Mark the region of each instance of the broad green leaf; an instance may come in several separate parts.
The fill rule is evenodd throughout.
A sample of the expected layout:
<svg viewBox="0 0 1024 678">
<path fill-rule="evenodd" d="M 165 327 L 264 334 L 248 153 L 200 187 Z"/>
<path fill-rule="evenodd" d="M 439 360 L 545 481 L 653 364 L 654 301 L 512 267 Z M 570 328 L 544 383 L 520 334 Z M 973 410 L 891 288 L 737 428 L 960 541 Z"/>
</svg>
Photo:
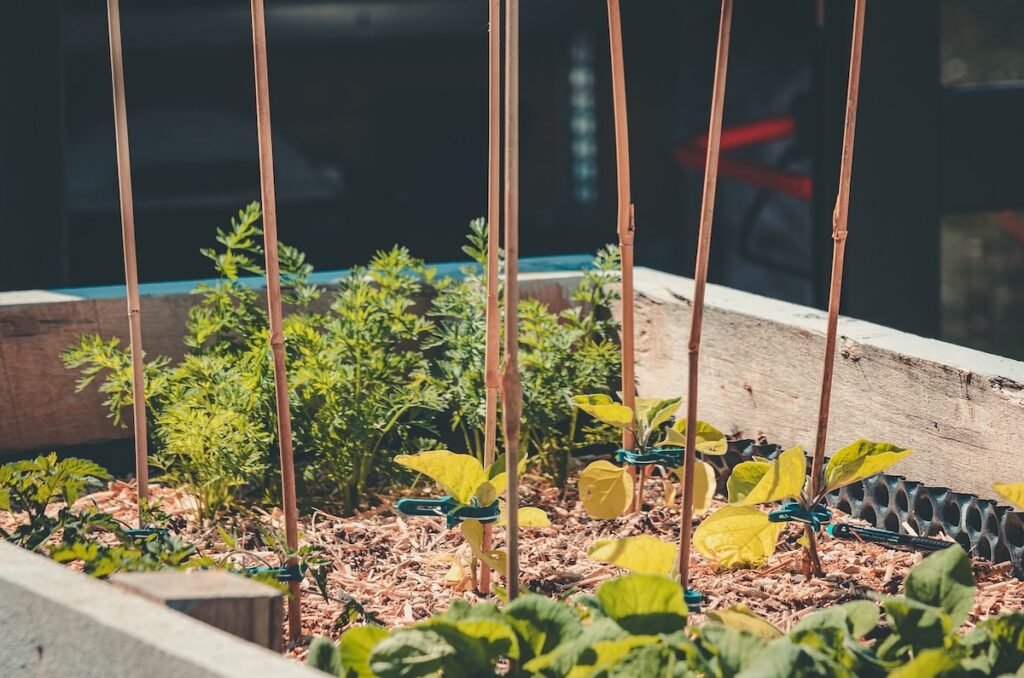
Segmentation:
<svg viewBox="0 0 1024 678">
<path fill-rule="evenodd" d="M 911 450 L 901 448 L 889 443 L 874 442 L 860 439 L 837 451 L 831 458 L 825 468 L 825 481 L 826 491 L 831 491 L 875 475 L 884 471 L 911 453 Z"/>
<path fill-rule="evenodd" d="M 664 576 L 644 574 L 636 574 L 616 578 L 602 583 L 595 593 L 605 614 L 634 635 L 672 633 L 685 627 L 688 610 L 684 600 L 682 587 L 676 582 Z"/>
<path fill-rule="evenodd" d="M 756 660 L 747 665 L 745 669 L 738 674 L 738 678 L 796 678 L 824 676 L 831 678 L 854 678 L 851 671 L 833 660 L 826 654 L 814 648 L 794 644 L 787 638 L 779 638 L 769 643 L 762 652 L 758 654 Z"/>
<path fill-rule="evenodd" d="M 968 556 L 957 544 L 930 555 L 913 568 L 905 579 L 905 593 L 907 597 L 918 602 L 940 608 L 950 616 L 954 627 L 960 626 L 967 618 L 972 608 L 976 592 L 976 586 Z"/>
<path fill-rule="evenodd" d="M 757 657 L 766 645 L 766 641 L 749 633 L 713 624 L 705 624 L 699 628 L 696 643 L 707 657 L 705 661 L 708 665 L 707 676 L 735 676 L 746 667 L 756 663 Z"/>
<path fill-rule="evenodd" d="M 621 539 L 604 539 L 594 542 L 588 550 L 588 557 L 593 561 L 612 564 L 636 574 L 645 574 L 669 576 L 675 571 L 678 555 L 676 545 L 662 540 L 652 535 L 640 535 Z"/>
<path fill-rule="evenodd" d="M 439 674 L 448 658 L 456 656 L 457 651 L 443 636 L 430 628 L 397 629 L 375 645 L 370 655 L 369 666 L 373 676 L 384 678 L 424 677 Z"/>
<path fill-rule="evenodd" d="M 922 651 L 910 661 L 889 674 L 890 678 L 961 678 L 968 674 L 959 661 L 946 650 L 937 648 Z"/>
<path fill-rule="evenodd" d="M 991 675 L 1010 674 L 1020 667 L 1024 667 L 1024 612 L 1015 612 L 982 621 L 978 626 L 990 640 L 988 651 L 988 659 L 991 665 Z"/>
<path fill-rule="evenodd" d="M 484 551 L 482 546 L 483 542 L 483 524 L 476 520 L 464 520 L 460 525 L 460 529 L 467 543 L 476 557 L 481 560 L 492 569 L 502 574 L 507 573 L 507 554 L 500 550 L 494 550 Z"/>
<path fill-rule="evenodd" d="M 1024 482 L 1018 483 L 995 483 L 992 488 L 1004 499 L 1018 508 L 1024 510 Z"/>
<path fill-rule="evenodd" d="M 877 626 L 880 615 L 879 607 L 873 602 L 866 600 L 859 600 L 837 605 L 830 606 L 816 611 L 801 619 L 793 628 L 794 632 L 830 627 L 839 628 L 844 630 L 855 638 L 861 638 Z"/>
<path fill-rule="evenodd" d="M 795 447 L 781 453 L 775 461 L 767 462 L 757 460 L 740 463 L 734 469 L 727 482 L 729 502 L 741 506 L 747 506 L 795 498 L 801 494 L 806 477 L 806 459 L 802 448 Z"/>
<path fill-rule="evenodd" d="M 634 482 L 627 471 L 605 460 L 592 462 L 580 475 L 578 482 L 580 498 L 584 508 L 590 516 L 603 519 L 611 519 L 620 516 L 629 506 L 633 498 Z"/>
<path fill-rule="evenodd" d="M 747 605 L 739 604 L 726 609 L 708 612 L 707 615 L 710 620 L 717 622 L 728 628 L 747 632 L 765 640 L 771 640 L 783 636 L 783 632 L 772 624 L 755 613 Z"/>
<path fill-rule="evenodd" d="M 714 467 L 710 464 L 701 460 L 696 460 L 693 490 L 693 510 L 695 515 L 702 516 L 711 508 L 717 486 L 717 475 Z M 665 500 L 667 505 L 673 505 L 677 494 L 677 483 L 670 478 L 664 481 Z M 681 482 L 684 476 L 684 467 L 680 467 L 673 470 L 673 473 Z"/>
<path fill-rule="evenodd" d="M 566 605 L 537 594 L 526 594 L 517 598 L 506 606 L 504 614 L 509 625 L 515 630 L 519 639 L 520 661 L 526 662 L 551 652 L 561 645 L 578 637 L 582 632 L 582 627 L 575 613 Z"/>
<path fill-rule="evenodd" d="M 414 455 L 397 455 L 394 460 L 400 464 L 425 475 L 433 480 L 460 503 L 468 504 L 481 484 L 489 480 L 479 461 L 471 455 L 454 453 L 446 450 L 424 451 Z"/>
<path fill-rule="evenodd" d="M 652 432 L 669 420 L 678 408 L 682 398 L 637 398 L 635 402 L 636 419 L 640 428 L 645 431 Z"/>
<path fill-rule="evenodd" d="M 598 420 L 620 429 L 632 427 L 634 420 L 632 409 L 620 404 L 612 402 L 608 396 L 602 395 L 574 396 L 569 400 L 572 404 Z"/>
<path fill-rule="evenodd" d="M 696 451 L 708 455 L 720 456 L 725 454 L 728 449 L 728 442 L 726 437 L 722 432 L 705 422 L 698 420 L 696 436 Z M 684 418 L 675 422 L 671 428 L 666 431 L 667 438 L 662 445 L 685 446 L 687 423 Z"/>
<path fill-rule="evenodd" d="M 523 507 L 518 510 L 519 525 L 521 528 L 542 527 L 549 527 L 551 524 L 547 515 L 542 509 L 534 507 Z M 508 526 L 508 520 L 504 503 L 501 508 L 501 514 L 496 524 L 500 526 Z"/>
<path fill-rule="evenodd" d="M 476 490 L 474 496 L 478 503 L 478 505 L 483 507 L 490 506 L 499 496 L 497 489 L 491 481 L 484 481 Z"/>
<path fill-rule="evenodd" d="M 908 598 L 881 596 L 874 596 L 881 600 L 886 611 L 889 625 L 894 633 L 887 642 L 892 641 L 892 647 L 895 651 L 893 658 L 898 658 L 899 654 L 909 648 L 917 651 L 929 648 L 943 647 L 946 639 L 955 629 L 949 614 L 937 607 Z"/>
<path fill-rule="evenodd" d="M 592 671 L 602 676 L 602 671 L 608 671 L 607 676 L 618 675 L 612 669 L 618 665 L 637 648 L 652 646 L 658 650 L 659 637 L 654 635 L 632 635 L 624 638 L 597 642 L 593 646 L 593 651 L 596 657 Z M 663 673 L 664 666 L 656 664 L 641 671 L 637 666 L 630 666 L 628 675 L 637 676 L 645 675 L 656 676 Z"/>
<path fill-rule="evenodd" d="M 344 632 L 339 642 L 339 651 L 341 663 L 345 670 L 344 677 L 373 678 L 374 674 L 371 670 L 369 662 L 371 654 L 376 645 L 389 635 L 388 631 L 382 627 L 366 625 L 352 628 Z"/>
<path fill-rule="evenodd" d="M 775 551 L 778 536 L 785 527 L 785 523 L 770 523 L 767 515 L 755 508 L 739 506 L 726 506 L 707 517 L 696 529 L 693 536 L 693 545 L 703 556 L 725 567 L 758 566 L 766 562 Z"/>
<path fill-rule="evenodd" d="M 338 646 L 327 638 L 317 637 L 311 642 L 306 662 L 307 666 L 334 676 L 343 676 L 341 659 Z"/>
<path fill-rule="evenodd" d="M 489 658 L 506 657 L 513 660 L 517 660 L 520 654 L 517 634 L 502 620 L 486 619 L 467 619 L 454 623 L 459 632 L 466 636 L 480 640 L 484 644 L 486 653 Z"/>
<path fill-rule="evenodd" d="M 588 675 L 596 658 L 592 649 L 597 642 L 615 640 L 629 636 L 627 632 L 611 619 L 600 618 L 583 627 L 582 632 L 571 641 L 563 643 L 547 654 L 539 656 L 524 664 L 523 668 L 529 675 L 552 676 L 564 676 L 578 674 Z"/>
</svg>

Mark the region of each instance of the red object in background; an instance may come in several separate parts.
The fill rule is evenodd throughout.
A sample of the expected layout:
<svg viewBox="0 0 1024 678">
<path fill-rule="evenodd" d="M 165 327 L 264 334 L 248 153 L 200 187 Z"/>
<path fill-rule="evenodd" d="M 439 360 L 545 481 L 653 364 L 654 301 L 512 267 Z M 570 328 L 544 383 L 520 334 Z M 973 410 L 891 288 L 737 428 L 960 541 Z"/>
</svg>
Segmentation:
<svg viewBox="0 0 1024 678">
<path fill-rule="evenodd" d="M 719 162 L 719 175 L 755 186 L 772 190 L 805 201 L 810 201 L 812 194 L 812 182 L 809 175 L 777 169 L 733 158 L 723 154 Z M 766 142 L 789 138 L 795 134 L 796 124 L 793 116 L 785 115 L 738 125 L 730 126 L 722 130 L 721 149 L 726 151 Z M 703 134 L 693 138 L 676 149 L 675 154 L 677 160 L 683 167 L 699 170 L 703 168 L 707 147 L 707 135 Z"/>
</svg>

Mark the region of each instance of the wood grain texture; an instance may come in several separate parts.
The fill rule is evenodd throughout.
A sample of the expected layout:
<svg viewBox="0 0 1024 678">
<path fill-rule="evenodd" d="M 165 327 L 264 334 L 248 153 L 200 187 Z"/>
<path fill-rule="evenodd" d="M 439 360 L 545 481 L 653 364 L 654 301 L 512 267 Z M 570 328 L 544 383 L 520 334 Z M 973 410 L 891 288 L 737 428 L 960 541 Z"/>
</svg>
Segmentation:
<svg viewBox="0 0 1024 678">
<path fill-rule="evenodd" d="M 833 396 L 834 407 L 827 448 L 830 453 L 859 437 L 892 442 L 916 451 L 893 469 L 910 479 L 992 499 L 991 483 L 1024 477 L 1024 363 L 842 317 Z M 819 371 L 824 349 L 824 312 L 714 285 L 708 287 L 704 345 L 701 367 L 701 418 L 728 432 L 752 436 L 763 433 L 772 442 L 809 449 L 814 442 Z M 693 287 L 692 280 L 648 269 L 636 269 L 638 389 L 643 396 L 681 395 L 686 390 L 686 337 Z"/>
</svg>

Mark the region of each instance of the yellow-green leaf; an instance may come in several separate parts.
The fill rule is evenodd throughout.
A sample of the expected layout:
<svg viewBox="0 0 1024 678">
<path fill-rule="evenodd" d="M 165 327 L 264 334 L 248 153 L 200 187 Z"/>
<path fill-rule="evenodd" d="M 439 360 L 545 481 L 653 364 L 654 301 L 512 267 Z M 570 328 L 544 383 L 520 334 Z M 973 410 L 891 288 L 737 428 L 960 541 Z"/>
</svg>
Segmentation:
<svg viewBox="0 0 1024 678">
<path fill-rule="evenodd" d="M 696 451 L 708 455 L 720 456 L 726 454 L 728 447 L 728 442 L 725 434 L 705 422 L 698 420 L 696 435 Z M 660 445 L 685 446 L 687 423 L 684 418 L 675 422 L 673 426 L 666 431 L 666 438 Z"/>
<path fill-rule="evenodd" d="M 584 395 L 582 396 L 573 396 L 570 400 L 572 404 L 600 421 L 618 428 L 629 428 L 633 423 L 633 413 L 631 409 L 620 404 L 614 402 L 607 395 Z"/>
<path fill-rule="evenodd" d="M 795 447 L 781 453 L 775 461 L 770 462 L 755 460 L 741 463 L 735 467 L 727 482 L 730 503 L 745 506 L 799 497 L 806 478 L 806 459 L 802 448 Z"/>
<path fill-rule="evenodd" d="M 457 454 L 446 450 L 424 451 L 414 455 L 399 455 L 395 457 L 395 462 L 428 476 L 459 502 L 465 504 L 470 502 L 480 485 L 489 480 L 480 462 L 473 456 L 466 454 Z"/>
<path fill-rule="evenodd" d="M 477 489 L 474 496 L 477 501 L 479 506 L 490 506 L 499 497 L 498 492 L 493 483 L 485 480 Z"/>
<path fill-rule="evenodd" d="M 671 418 L 678 408 L 682 398 L 637 398 L 635 402 L 636 418 L 642 428 L 649 430 L 654 430 Z"/>
<path fill-rule="evenodd" d="M 521 528 L 538 527 L 547 527 L 551 525 L 550 521 L 546 513 L 542 509 L 534 507 L 521 507 L 518 511 L 519 525 Z M 501 509 L 501 513 L 496 525 L 503 526 L 508 526 L 506 508 L 503 503 Z"/>
<path fill-rule="evenodd" d="M 696 460 L 695 473 L 693 487 L 693 512 L 699 516 L 710 510 L 717 485 L 717 476 L 714 467 L 710 464 L 701 460 Z M 667 505 L 673 505 L 676 494 L 676 483 L 671 480 L 665 480 L 665 499 Z M 684 476 L 684 467 L 673 469 L 673 473 L 681 482 Z"/>
<path fill-rule="evenodd" d="M 772 624 L 755 613 L 747 606 L 743 604 L 738 604 L 729 608 L 707 613 L 708 618 L 729 628 L 747 632 L 766 640 L 771 640 L 783 636 L 783 632 Z"/>
<path fill-rule="evenodd" d="M 1015 506 L 1020 509 L 1024 509 L 1024 482 L 1019 483 L 996 483 L 992 486 L 996 493 Z"/>
<path fill-rule="evenodd" d="M 489 482 L 494 486 L 498 496 L 502 496 L 507 488 L 507 479 L 505 455 L 501 454 L 498 458 L 488 469 Z M 529 458 L 525 455 L 521 455 L 518 464 L 518 472 L 521 476 L 526 470 Z"/>
<path fill-rule="evenodd" d="M 889 443 L 874 442 L 860 439 L 838 451 L 829 461 L 825 470 L 825 481 L 826 491 L 831 491 L 877 474 L 884 471 L 911 453 L 908 449 L 898 447 Z"/>
<path fill-rule="evenodd" d="M 693 537 L 694 548 L 707 558 L 725 567 L 760 566 L 774 553 L 779 534 L 785 527 L 785 523 L 771 523 L 766 514 L 754 508 L 742 506 L 726 506 L 707 517 L 695 530 Z"/>
<path fill-rule="evenodd" d="M 627 509 L 633 497 L 634 483 L 628 472 L 610 462 L 602 460 L 591 463 L 579 476 L 579 492 L 582 504 L 589 515 L 596 518 L 609 519 L 617 517 Z"/>
<path fill-rule="evenodd" d="M 499 550 L 484 551 L 482 546 L 483 542 L 483 525 L 477 520 L 465 520 L 461 523 L 460 528 L 466 541 L 475 556 L 494 570 L 502 574 L 507 574 L 507 554 Z"/>
<path fill-rule="evenodd" d="M 592 561 L 612 564 L 636 574 L 653 574 L 669 576 L 676 570 L 677 546 L 651 535 L 641 535 L 619 539 L 604 539 L 594 542 L 588 550 L 588 556 Z"/>
</svg>

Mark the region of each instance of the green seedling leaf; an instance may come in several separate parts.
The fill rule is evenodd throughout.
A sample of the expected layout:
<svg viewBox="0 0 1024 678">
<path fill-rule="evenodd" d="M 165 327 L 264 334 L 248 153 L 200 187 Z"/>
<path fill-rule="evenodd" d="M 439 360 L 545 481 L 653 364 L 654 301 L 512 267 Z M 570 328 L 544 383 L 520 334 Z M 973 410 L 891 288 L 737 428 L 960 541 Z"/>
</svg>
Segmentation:
<svg viewBox="0 0 1024 678">
<path fill-rule="evenodd" d="M 666 542 L 652 535 L 640 535 L 621 539 L 604 539 L 594 542 L 588 550 L 588 557 L 595 562 L 608 563 L 630 571 L 635 574 L 645 574 L 669 576 L 676 570 L 677 548 L 675 544 Z"/>
<path fill-rule="evenodd" d="M 793 632 L 815 630 L 825 628 L 839 628 L 856 638 L 861 638 L 875 628 L 879 622 L 880 612 L 878 606 L 873 602 L 866 600 L 859 600 L 838 605 L 830 606 L 814 612 L 800 620 L 793 628 Z"/>
<path fill-rule="evenodd" d="M 780 638 L 769 643 L 763 651 L 757 655 L 756 661 L 749 663 L 737 678 L 793 678 L 799 676 L 828 676 L 832 678 L 854 678 L 851 671 L 833 660 L 824 653 L 811 647 L 794 644 L 787 638 Z"/>
<path fill-rule="evenodd" d="M 728 442 L 726 436 L 708 423 L 698 420 L 696 438 L 696 451 L 706 455 L 720 456 L 725 454 L 728 449 Z M 675 422 L 672 427 L 666 430 L 666 438 L 658 446 L 685 447 L 687 423 L 684 418 Z"/>
<path fill-rule="evenodd" d="M 370 675 L 382 678 L 399 678 L 428 676 L 439 674 L 448 659 L 456 657 L 457 651 L 444 637 L 434 630 L 426 628 L 397 629 L 374 646 L 369 658 Z"/>
<path fill-rule="evenodd" d="M 637 398 L 635 403 L 636 417 L 639 428 L 643 431 L 652 432 L 669 420 L 678 408 L 681 401 L 680 397 L 674 398 Z"/>
<path fill-rule="evenodd" d="M 688 610 L 684 600 L 682 587 L 676 582 L 664 576 L 644 574 L 622 576 L 605 582 L 597 588 L 596 595 L 605 614 L 633 635 L 672 633 L 685 627 Z"/>
<path fill-rule="evenodd" d="M 755 664 L 758 656 L 767 644 L 765 640 L 749 633 L 714 624 L 705 624 L 699 628 L 696 643 L 707 657 L 706 662 L 708 666 L 707 676 L 735 676 L 748 666 Z"/>
<path fill-rule="evenodd" d="M 917 651 L 928 648 L 943 647 L 946 639 L 955 629 L 950 616 L 940 608 L 907 598 L 876 596 L 882 602 L 887 614 L 888 622 L 894 633 L 887 641 L 889 658 L 899 658 L 908 648 Z"/>
<path fill-rule="evenodd" d="M 471 455 L 454 453 L 446 450 L 424 451 L 414 455 L 399 455 L 394 458 L 396 462 L 429 477 L 460 503 L 468 504 L 480 486 L 489 480 L 479 461 Z"/>
<path fill-rule="evenodd" d="M 959 546 L 954 545 L 930 555 L 912 569 L 905 579 L 905 593 L 907 597 L 918 602 L 940 608 L 950 616 L 954 627 L 959 627 L 967 618 L 972 608 L 976 592 L 976 587 L 968 556 Z"/>
<path fill-rule="evenodd" d="M 603 519 L 611 519 L 620 516 L 629 506 L 633 498 L 634 482 L 626 470 L 606 461 L 602 460 L 591 463 L 579 476 L 579 494 L 584 508 L 590 516 Z"/>
<path fill-rule="evenodd" d="M 373 678 L 374 674 L 370 667 L 370 658 L 375 646 L 389 635 L 388 631 L 382 627 L 366 625 L 352 628 L 343 633 L 339 642 L 339 658 L 345 673 L 337 675 L 343 675 L 347 678 Z"/>
<path fill-rule="evenodd" d="M 489 481 L 485 481 L 477 488 L 474 497 L 477 501 L 479 506 L 489 506 L 498 499 L 499 494 L 493 483 Z"/>
<path fill-rule="evenodd" d="M 582 627 L 577 617 L 568 606 L 538 594 L 528 594 L 519 597 L 505 607 L 505 618 L 518 636 L 520 652 L 520 661 L 527 662 L 534 658 L 548 654 L 564 643 L 574 640 L 582 633 Z"/>
<path fill-rule="evenodd" d="M 623 405 L 614 402 L 607 395 L 585 395 L 583 396 L 574 396 L 569 400 L 572 404 L 603 423 L 622 429 L 631 427 L 634 422 L 634 417 L 631 409 Z"/>
<path fill-rule="evenodd" d="M 801 447 L 795 447 L 781 453 L 776 460 L 770 462 L 755 460 L 741 463 L 737 465 L 728 479 L 727 486 L 730 503 L 742 506 L 747 506 L 795 498 L 801 494 L 806 477 L 806 458 Z"/>
<path fill-rule="evenodd" d="M 707 615 L 709 619 L 729 628 L 749 633 L 765 640 L 773 640 L 784 635 L 782 631 L 755 613 L 747 605 L 739 604 L 726 609 L 710 612 Z"/>
<path fill-rule="evenodd" d="M 702 516 L 711 508 L 717 484 L 717 476 L 714 467 L 710 464 L 701 460 L 696 460 L 693 488 L 693 510 L 695 515 Z M 670 478 L 663 480 L 666 505 L 670 506 L 674 504 L 679 484 Z M 684 475 L 684 467 L 673 469 L 673 474 L 682 482 Z"/>
<path fill-rule="evenodd" d="M 659 639 L 656 635 L 632 635 L 624 638 L 597 642 L 592 646 L 596 659 L 593 668 L 593 675 L 605 675 L 601 672 L 607 672 L 608 676 L 626 675 L 635 676 L 648 675 L 653 676 L 664 675 L 665 663 L 655 656 L 652 666 L 635 666 L 633 662 L 626 663 L 636 649 L 651 646 L 657 651 Z M 619 674 L 614 668 L 625 670 L 630 672 Z"/>
<path fill-rule="evenodd" d="M 1007 501 L 1019 509 L 1024 510 L 1024 482 L 1019 483 L 995 483 L 993 486 L 994 491 Z"/>
<path fill-rule="evenodd" d="M 562 643 L 552 651 L 529 661 L 523 667 L 529 675 L 554 676 L 588 675 L 596 659 L 593 649 L 596 644 L 603 641 L 617 640 L 628 636 L 627 632 L 610 619 L 600 618 L 583 627 L 582 633 L 571 641 Z"/>
<path fill-rule="evenodd" d="M 310 645 L 306 665 L 310 667 L 334 676 L 342 676 L 342 664 L 338 646 L 327 638 L 319 637 L 313 640 Z"/>
<path fill-rule="evenodd" d="M 518 638 L 514 631 L 503 620 L 487 619 L 468 619 L 457 622 L 455 625 L 458 631 L 465 636 L 479 640 L 484 645 L 486 656 L 491 657 L 505 657 L 512 660 L 518 660 L 520 655 Z"/>
<path fill-rule="evenodd" d="M 924 650 L 907 663 L 893 671 L 889 674 L 890 678 L 955 678 L 968 675 L 960 661 L 944 649 L 937 649 Z"/>
<path fill-rule="evenodd" d="M 825 470 L 825 485 L 828 492 L 875 475 L 884 471 L 911 453 L 911 450 L 901 448 L 889 443 L 875 442 L 860 439 L 837 451 L 829 461 Z"/>
<path fill-rule="evenodd" d="M 702 555 L 724 567 L 760 566 L 775 552 L 778 536 L 785 527 L 785 523 L 773 523 L 768 520 L 768 516 L 755 508 L 739 506 L 726 506 L 712 514 L 699 525 L 693 536 L 693 545 Z"/>
</svg>

